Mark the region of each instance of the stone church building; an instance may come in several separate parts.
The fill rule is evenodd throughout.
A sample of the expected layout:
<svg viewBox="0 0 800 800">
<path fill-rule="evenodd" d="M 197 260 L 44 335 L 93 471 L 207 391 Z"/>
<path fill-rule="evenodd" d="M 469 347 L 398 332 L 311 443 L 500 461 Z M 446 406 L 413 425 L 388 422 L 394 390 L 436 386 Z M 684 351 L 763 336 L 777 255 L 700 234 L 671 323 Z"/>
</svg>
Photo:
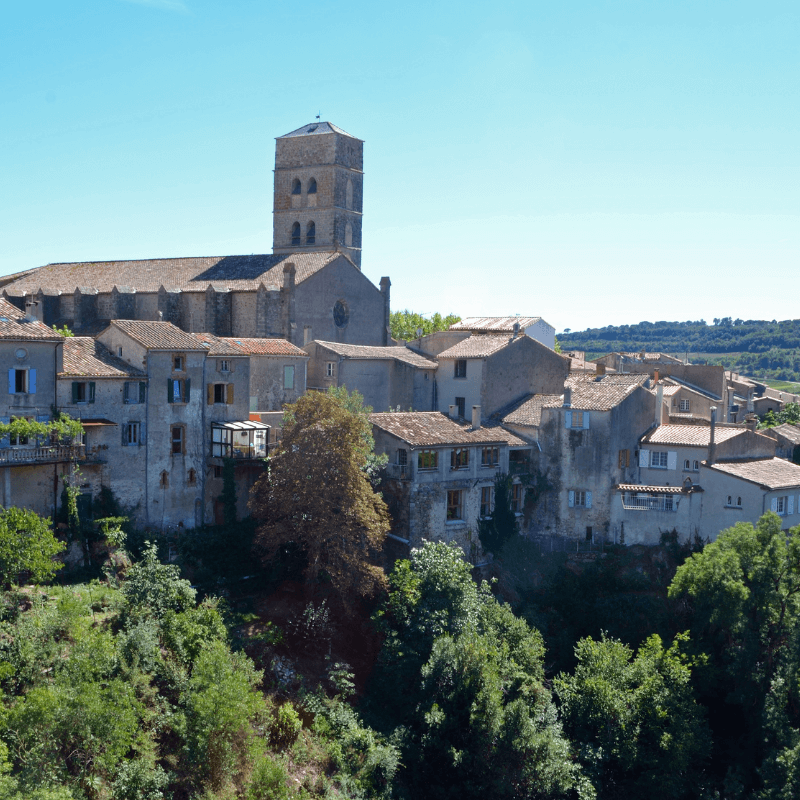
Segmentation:
<svg viewBox="0 0 800 800">
<path fill-rule="evenodd" d="M 285 338 L 300 347 L 314 339 L 357 345 L 389 345 L 390 278 L 382 277 L 377 288 L 361 271 L 363 176 L 363 142 L 328 122 L 315 122 L 276 139 L 273 216 L 273 255 L 199 257 L 51 264 L 1 278 L 0 287 L 7 300 L 48 324 L 67 325 L 77 334 L 92 335 L 105 328 L 112 319 L 169 321 L 186 331 L 247 338 Z"/>
</svg>

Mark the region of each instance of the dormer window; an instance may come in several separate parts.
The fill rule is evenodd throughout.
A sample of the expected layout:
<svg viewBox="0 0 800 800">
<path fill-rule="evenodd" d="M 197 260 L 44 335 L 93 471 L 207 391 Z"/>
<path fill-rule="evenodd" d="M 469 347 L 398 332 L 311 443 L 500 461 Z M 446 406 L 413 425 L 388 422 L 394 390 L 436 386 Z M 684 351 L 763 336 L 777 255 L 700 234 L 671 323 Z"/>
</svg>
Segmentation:
<svg viewBox="0 0 800 800">
<path fill-rule="evenodd" d="M 299 179 L 295 178 L 292 184 L 292 195 L 300 195 L 302 190 L 301 183 Z"/>
<path fill-rule="evenodd" d="M 299 222 L 295 222 L 292 227 L 291 232 L 291 245 L 301 245 L 301 230 Z"/>
<path fill-rule="evenodd" d="M 308 223 L 306 234 L 306 244 L 310 245 L 315 243 L 315 223 L 312 221 Z"/>
<path fill-rule="evenodd" d="M 307 193 L 310 194 L 317 194 L 317 183 L 315 179 L 311 178 L 309 182 Z"/>
</svg>

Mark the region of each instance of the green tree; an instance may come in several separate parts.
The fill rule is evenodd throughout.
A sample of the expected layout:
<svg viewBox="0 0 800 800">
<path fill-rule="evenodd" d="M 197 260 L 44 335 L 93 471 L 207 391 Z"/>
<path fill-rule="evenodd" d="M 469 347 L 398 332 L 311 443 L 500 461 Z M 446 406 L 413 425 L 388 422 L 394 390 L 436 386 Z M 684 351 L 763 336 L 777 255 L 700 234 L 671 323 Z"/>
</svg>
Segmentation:
<svg viewBox="0 0 800 800">
<path fill-rule="evenodd" d="M 55 325 L 52 326 L 52 329 L 64 337 L 69 338 L 74 336 L 74 334 L 65 323 L 60 329 Z"/>
<path fill-rule="evenodd" d="M 659 636 L 653 634 L 636 653 L 622 642 L 604 637 L 600 640 L 582 639 L 576 646 L 577 667 L 572 675 L 562 674 L 555 683 L 567 733 L 580 748 L 581 760 L 601 798 L 645 797 L 675 800 L 696 796 L 704 781 L 704 771 L 709 751 L 709 734 L 702 710 L 693 697 L 689 659 L 679 650 L 686 637 L 680 637 L 666 650 Z"/>
<path fill-rule="evenodd" d="M 54 538 L 49 520 L 40 517 L 33 511 L 11 507 L 0 511 L 0 579 L 6 588 L 24 579 L 37 583 L 48 582 L 63 565 L 53 558 L 64 549 L 65 545 Z"/>
<path fill-rule="evenodd" d="M 679 568 L 669 589 L 670 597 L 685 603 L 691 623 L 691 643 L 706 662 L 696 669 L 702 701 L 709 707 L 720 772 L 727 770 L 726 782 L 743 793 L 759 791 L 770 797 L 788 797 L 786 787 L 773 781 L 796 781 L 798 745 L 800 738 L 800 553 L 800 526 L 782 532 L 782 518 L 768 511 L 755 526 L 742 522 L 720 533 L 718 539 L 693 556 Z"/>
<path fill-rule="evenodd" d="M 390 330 L 393 338 L 409 341 L 418 337 L 417 331 L 421 328 L 423 336 L 439 331 L 447 330 L 453 324 L 460 321 L 462 317 L 452 314 L 443 317 L 438 311 L 427 318 L 418 313 L 407 310 L 391 312 L 390 317 Z"/>
<path fill-rule="evenodd" d="M 258 523 L 257 540 L 266 561 L 271 561 L 288 546 L 299 549 L 305 557 L 304 575 L 308 585 L 321 579 L 328 581 L 347 609 L 359 597 L 371 595 L 385 583 L 384 571 L 374 563 L 379 556 L 389 525 L 389 515 L 383 499 L 373 491 L 366 472 L 372 443 L 371 427 L 367 416 L 348 410 L 346 399 L 335 393 L 313 392 L 287 407 L 281 444 L 269 461 L 268 468 L 251 490 L 250 507 Z"/>
<path fill-rule="evenodd" d="M 483 548 L 497 556 L 508 540 L 517 534 L 518 526 L 516 514 L 511 505 L 512 478 L 508 475 L 501 473 L 496 476 L 494 488 L 494 505 L 490 519 L 484 518 L 478 520 L 478 533 Z"/>
</svg>

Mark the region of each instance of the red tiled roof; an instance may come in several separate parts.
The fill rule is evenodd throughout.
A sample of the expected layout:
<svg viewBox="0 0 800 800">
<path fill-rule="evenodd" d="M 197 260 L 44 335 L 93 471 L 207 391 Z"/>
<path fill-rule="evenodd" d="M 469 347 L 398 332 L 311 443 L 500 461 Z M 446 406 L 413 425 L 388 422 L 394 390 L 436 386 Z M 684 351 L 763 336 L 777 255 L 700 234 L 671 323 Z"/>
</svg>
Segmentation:
<svg viewBox="0 0 800 800">
<path fill-rule="evenodd" d="M 399 347 L 395 346 L 388 347 L 345 344 L 318 340 L 316 343 L 334 353 L 349 359 L 390 359 L 397 360 L 415 367 L 429 369 L 435 369 L 437 365 L 436 361 L 415 352 L 404 346 Z"/>
<path fill-rule="evenodd" d="M 308 358 L 308 354 L 287 340 L 276 338 L 254 338 L 232 337 L 222 337 L 228 342 L 243 352 L 252 355 L 268 355 L 302 357 Z"/>
<path fill-rule="evenodd" d="M 514 341 L 509 335 L 498 335 L 480 334 L 470 336 L 439 354 L 437 358 L 457 358 L 461 359 L 472 358 L 484 358 L 496 352 Z M 517 339 L 527 338 L 523 333 Z"/>
<path fill-rule="evenodd" d="M 703 466 L 759 485 L 767 489 L 800 488 L 800 466 L 779 458 L 768 458 L 764 459 L 716 462 L 710 465 L 703 461 Z"/>
<path fill-rule="evenodd" d="M 171 323 L 167 322 L 124 320 L 114 320 L 109 325 L 116 327 L 148 349 L 188 350 L 203 351 L 207 349 L 193 334 L 185 332 Z"/>
<path fill-rule="evenodd" d="M 511 446 L 526 446 L 528 443 L 499 426 L 483 426 L 475 431 L 468 423 L 454 420 L 439 412 L 371 413 L 369 418 L 373 425 L 399 438 L 415 447 L 460 444 L 478 444 L 505 443 Z"/>
<path fill-rule="evenodd" d="M 513 333 L 514 325 L 519 323 L 519 330 L 524 332 L 526 328 L 544 320 L 540 317 L 530 317 L 502 316 L 500 317 L 468 317 L 450 326 L 448 330 L 482 332 L 502 332 Z"/>
<path fill-rule="evenodd" d="M 542 408 L 548 408 L 561 407 L 563 403 L 563 395 L 549 395 L 540 394 L 536 395 L 529 395 L 525 398 L 509 413 L 504 416 L 502 420 L 503 424 L 509 424 L 538 427 L 541 422 Z"/>
<path fill-rule="evenodd" d="M 89 337 L 68 337 L 64 340 L 63 351 L 63 368 L 58 377 L 82 376 L 91 377 L 112 377 L 116 378 L 133 377 L 139 378 L 146 377 L 145 373 L 112 354 L 102 343 Z"/>
<path fill-rule="evenodd" d="M 202 345 L 207 346 L 207 355 L 212 356 L 222 356 L 241 357 L 245 354 L 227 339 L 222 337 L 218 337 L 212 334 L 206 333 L 194 333 L 193 335 Z"/>
<path fill-rule="evenodd" d="M 38 320 L 25 321 L 25 313 L 4 298 L 0 298 L 0 339 L 9 340 L 34 340 L 58 342 L 64 338 L 58 333 Z"/>
<path fill-rule="evenodd" d="M 567 378 L 566 385 L 571 388 L 571 408 L 578 410 L 593 410 L 604 411 L 612 409 L 618 405 L 640 386 L 644 384 L 650 377 L 646 374 L 606 374 L 598 376 L 590 376 L 572 375 Z"/>
<path fill-rule="evenodd" d="M 684 446 L 708 447 L 710 443 L 710 425 L 675 425 L 670 424 L 659 426 L 642 439 L 643 443 Z M 742 427 L 727 427 L 717 426 L 715 430 L 715 440 L 717 444 L 726 441 L 745 433 L 746 429 Z"/>
</svg>

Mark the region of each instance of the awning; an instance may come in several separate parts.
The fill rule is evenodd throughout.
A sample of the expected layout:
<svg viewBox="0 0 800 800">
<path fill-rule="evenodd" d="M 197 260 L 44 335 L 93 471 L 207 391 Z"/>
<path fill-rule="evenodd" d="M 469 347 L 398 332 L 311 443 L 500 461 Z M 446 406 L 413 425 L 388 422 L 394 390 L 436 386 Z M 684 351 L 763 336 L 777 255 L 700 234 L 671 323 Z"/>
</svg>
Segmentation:
<svg viewBox="0 0 800 800">
<path fill-rule="evenodd" d="M 268 430 L 272 427 L 264 423 L 250 420 L 246 421 L 222 422 L 212 422 L 211 424 L 212 428 L 218 428 L 235 431 L 264 430 Z"/>
<path fill-rule="evenodd" d="M 79 421 L 83 427 L 93 427 L 116 426 L 118 423 L 102 418 L 80 418 Z"/>
</svg>

